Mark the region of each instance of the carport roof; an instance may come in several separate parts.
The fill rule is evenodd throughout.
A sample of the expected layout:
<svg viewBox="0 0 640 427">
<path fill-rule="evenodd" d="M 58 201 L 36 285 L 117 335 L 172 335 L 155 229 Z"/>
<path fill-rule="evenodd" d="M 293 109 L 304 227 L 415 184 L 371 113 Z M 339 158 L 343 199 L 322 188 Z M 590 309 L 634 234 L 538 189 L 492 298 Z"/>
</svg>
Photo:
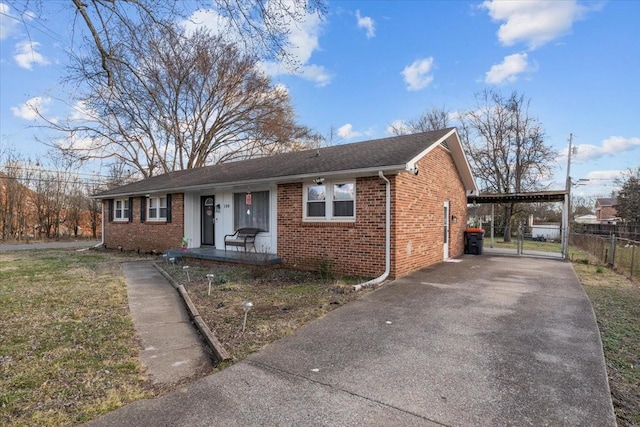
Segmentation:
<svg viewBox="0 0 640 427">
<path fill-rule="evenodd" d="M 563 202 L 565 199 L 565 195 L 568 194 L 566 190 L 555 190 L 553 191 L 527 192 L 519 193 L 507 193 L 499 194 L 495 193 L 491 194 L 488 193 L 476 195 L 471 195 L 467 197 L 468 203 L 486 204 L 495 203 L 522 203 L 545 202 Z"/>
</svg>

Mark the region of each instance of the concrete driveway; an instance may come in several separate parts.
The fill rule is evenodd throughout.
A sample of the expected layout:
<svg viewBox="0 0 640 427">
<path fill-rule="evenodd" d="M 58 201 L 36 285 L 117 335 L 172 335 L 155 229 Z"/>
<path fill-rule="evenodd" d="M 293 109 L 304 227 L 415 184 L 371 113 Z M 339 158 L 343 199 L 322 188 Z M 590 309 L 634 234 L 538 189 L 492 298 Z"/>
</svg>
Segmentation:
<svg viewBox="0 0 640 427">
<path fill-rule="evenodd" d="M 615 426 L 599 335 L 591 306 L 569 263 L 558 260 L 511 257 L 467 255 L 419 272 L 385 286 L 344 307 L 338 309 L 264 349 L 244 361 L 157 399 L 134 403 L 97 420 L 91 425 L 214 425 L 237 426 L 253 425 L 400 426 L 491 426 L 496 425 Z"/>
</svg>

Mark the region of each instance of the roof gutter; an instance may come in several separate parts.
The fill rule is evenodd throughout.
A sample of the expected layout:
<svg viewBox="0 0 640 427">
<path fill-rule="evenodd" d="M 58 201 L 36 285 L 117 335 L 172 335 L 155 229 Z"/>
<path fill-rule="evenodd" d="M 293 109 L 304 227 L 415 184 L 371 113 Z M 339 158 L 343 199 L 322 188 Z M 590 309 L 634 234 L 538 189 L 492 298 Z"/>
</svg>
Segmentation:
<svg viewBox="0 0 640 427">
<path fill-rule="evenodd" d="M 391 253 L 390 249 L 391 241 L 391 205 L 390 182 L 384 175 L 382 170 L 377 172 L 381 180 L 385 181 L 386 187 L 386 216 L 385 226 L 386 230 L 385 243 L 385 271 L 381 276 L 366 282 L 359 284 L 353 286 L 354 291 L 358 291 L 365 287 L 376 285 L 381 283 L 386 280 L 390 273 L 390 259 Z"/>
</svg>

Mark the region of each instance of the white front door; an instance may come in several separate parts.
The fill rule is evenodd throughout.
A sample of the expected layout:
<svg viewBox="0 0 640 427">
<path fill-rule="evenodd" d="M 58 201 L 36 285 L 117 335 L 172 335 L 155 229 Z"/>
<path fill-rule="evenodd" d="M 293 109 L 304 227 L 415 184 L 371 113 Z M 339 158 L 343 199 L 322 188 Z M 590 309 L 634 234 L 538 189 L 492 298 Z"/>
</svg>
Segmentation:
<svg viewBox="0 0 640 427">
<path fill-rule="evenodd" d="M 443 210 L 444 217 L 443 236 L 444 240 L 443 241 L 443 259 L 445 260 L 449 258 L 449 200 L 444 201 Z"/>
</svg>

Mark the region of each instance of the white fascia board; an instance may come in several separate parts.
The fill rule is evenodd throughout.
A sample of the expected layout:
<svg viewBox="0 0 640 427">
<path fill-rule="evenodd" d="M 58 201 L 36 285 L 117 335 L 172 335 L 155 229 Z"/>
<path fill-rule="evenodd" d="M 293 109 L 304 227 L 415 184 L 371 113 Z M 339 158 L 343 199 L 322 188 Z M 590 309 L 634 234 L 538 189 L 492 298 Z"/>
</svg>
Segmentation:
<svg viewBox="0 0 640 427">
<path fill-rule="evenodd" d="M 455 129 L 452 130 L 439 139 L 409 161 L 406 166 L 406 171 L 410 171 L 415 168 L 416 163 L 424 157 L 431 151 L 442 144 L 442 142 L 446 140 L 451 134 L 455 133 Z"/>
<path fill-rule="evenodd" d="M 453 129 L 407 163 L 406 169 L 410 171 L 414 169 L 416 163 L 436 147 L 441 146 L 442 142 L 447 142 L 448 149 L 451 154 L 457 169 L 460 175 L 468 195 L 478 194 L 479 190 L 475 182 L 470 165 L 466 156 L 456 129 L 454 127 Z"/>
</svg>

